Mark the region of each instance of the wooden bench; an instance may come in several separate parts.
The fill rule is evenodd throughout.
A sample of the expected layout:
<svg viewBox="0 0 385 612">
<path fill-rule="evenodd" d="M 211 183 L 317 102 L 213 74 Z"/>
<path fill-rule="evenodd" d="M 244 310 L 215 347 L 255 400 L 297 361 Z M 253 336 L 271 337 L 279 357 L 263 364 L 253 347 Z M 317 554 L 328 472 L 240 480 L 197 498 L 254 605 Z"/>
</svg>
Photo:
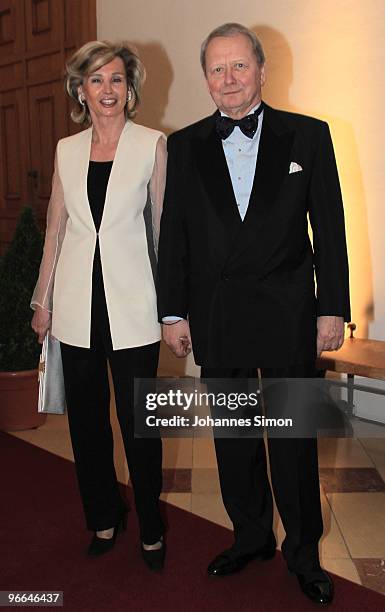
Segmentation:
<svg viewBox="0 0 385 612">
<path fill-rule="evenodd" d="M 317 360 L 317 367 L 321 370 L 327 370 L 347 375 L 347 395 L 348 413 L 353 416 L 353 411 L 354 405 L 353 401 L 354 389 L 369 391 L 376 394 L 385 395 L 385 390 L 377 389 L 354 384 L 354 376 L 356 375 L 373 379 L 385 380 L 385 341 L 370 340 L 354 338 L 354 331 L 357 326 L 353 323 L 349 323 L 350 337 L 345 339 L 343 346 L 337 351 L 324 351 Z"/>
</svg>

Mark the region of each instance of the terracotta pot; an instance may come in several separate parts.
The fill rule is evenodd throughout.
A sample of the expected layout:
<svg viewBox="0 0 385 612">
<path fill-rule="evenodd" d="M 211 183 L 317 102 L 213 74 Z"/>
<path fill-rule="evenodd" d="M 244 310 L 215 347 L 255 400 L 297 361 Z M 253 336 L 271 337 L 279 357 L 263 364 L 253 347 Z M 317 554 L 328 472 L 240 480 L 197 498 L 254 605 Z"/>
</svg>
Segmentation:
<svg viewBox="0 0 385 612">
<path fill-rule="evenodd" d="M 48 415 L 37 412 L 38 400 L 38 370 L 28 370 L 30 371 L 10 372 L 0 372 L 0 430 L 7 431 L 13 431 L 36 428 L 44 424 Z"/>
</svg>

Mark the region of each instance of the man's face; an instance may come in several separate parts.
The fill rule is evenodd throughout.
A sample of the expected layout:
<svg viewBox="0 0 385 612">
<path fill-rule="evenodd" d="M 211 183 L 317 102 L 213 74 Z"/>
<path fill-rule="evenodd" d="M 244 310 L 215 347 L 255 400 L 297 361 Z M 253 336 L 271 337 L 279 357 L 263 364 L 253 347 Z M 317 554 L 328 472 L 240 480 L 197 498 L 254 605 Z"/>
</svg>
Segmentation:
<svg viewBox="0 0 385 612">
<path fill-rule="evenodd" d="M 209 91 L 218 109 L 234 119 L 244 117 L 261 99 L 261 88 L 265 82 L 265 73 L 263 65 L 259 65 L 250 41 L 243 33 L 232 36 L 224 37 L 217 37 L 211 40 L 206 49 L 206 78 Z"/>
</svg>

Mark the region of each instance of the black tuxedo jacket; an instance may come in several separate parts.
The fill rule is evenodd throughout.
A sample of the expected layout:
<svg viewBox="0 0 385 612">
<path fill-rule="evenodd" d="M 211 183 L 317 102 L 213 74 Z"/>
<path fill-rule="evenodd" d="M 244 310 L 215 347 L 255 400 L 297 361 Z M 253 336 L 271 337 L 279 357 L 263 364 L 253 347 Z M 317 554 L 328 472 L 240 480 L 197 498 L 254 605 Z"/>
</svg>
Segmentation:
<svg viewBox="0 0 385 612">
<path fill-rule="evenodd" d="M 273 367 L 304 364 L 314 361 L 316 353 L 316 317 L 322 315 L 339 315 L 350 321 L 348 268 L 342 200 L 332 143 L 327 124 L 314 118 L 275 110 L 265 104 L 261 136 L 254 180 L 248 208 L 244 221 L 240 218 L 221 141 L 215 130 L 216 113 L 171 135 L 168 141 L 169 152 L 166 189 L 160 236 L 158 280 L 158 316 L 176 315 L 189 318 L 195 361 L 201 365 L 215 367 Z M 291 161 L 299 164 L 303 170 L 289 174 Z M 313 249 L 308 234 L 308 214 L 313 232 Z"/>
</svg>

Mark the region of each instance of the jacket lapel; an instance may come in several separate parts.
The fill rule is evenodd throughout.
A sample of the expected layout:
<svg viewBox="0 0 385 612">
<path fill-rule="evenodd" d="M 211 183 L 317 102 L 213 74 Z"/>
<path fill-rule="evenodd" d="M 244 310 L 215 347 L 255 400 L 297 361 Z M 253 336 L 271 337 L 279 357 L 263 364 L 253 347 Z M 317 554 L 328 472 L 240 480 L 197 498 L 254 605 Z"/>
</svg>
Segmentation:
<svg viewBox="0 0 385 612">
<path fill-rule="evenodd" d="M 289 171 L 290 157 L 295 132 L 286 127 L 278 118 L 276 112 L 270 107 L 265 105 L 262 129 L 255 174 L 247 212 L 244 223 L 260 221 L 270 212 L 273 207 L 284 180 Z"/>
<path fill-rule="evenodd" d="M 294 139 L 294 132 L 281 122 L 276 111 L 265 104 L 260 143 L 252 190 L 246 215 L 239 231 L 234 236 L 232 247 L 232 252 L 238 256 L 258 239 L 263 251 L 265 242 L 264 225 L 273 212 L 283 182 L 289 171 L 290 157 Z"/>
<path fill-rule="evenodd" d="M 215 128 L 215 120 L 218 114 L 218 110 L 209 120 L 201 137 L 197 138 L 192 141 L 193 154 L 196 161 L 198 170 L 208 196 L 210 202 L 219 217 L 228 230 L 233 230 L 242 224 L 239 214 L 221 140 L 217 134 Z"/>
<path fill-rule="evenodd" d="M 74 140 L 71 149 L 71 154 L 67 154 L 65 161 L 65 167 L 69 173 L 68 184 L 70 185 L 72 197 L 67 196 L 66 201 L 76 203 L 76 214 L 81 218 L 83 223 L 91 229 L 95 230 L 93 219 L 88 200 L 87 185 L 88 168 L 89 164 L 92 135 L 92 126 L 72 137 Z M 76 176 L 76 181 L 72 178 Z"/>
<path fill-rule="evenodd" d="M 115 191 L 119 192 L 121 189 L 122 181 L 127 180 L 127 168 L 136 163 L 135 154 L 135 149 L 132 147 L 124 146 L 124 144 L 133 130 L 135 123 L 134 125 L 129 119 L 125 124 L 119 138 L 107 186 L 103 213 L 99 231 L 100 234 L 105 224 L 108 223 L 111 208 L 110 201 L 114 201 L 115 195 Z"/>
</svg>

